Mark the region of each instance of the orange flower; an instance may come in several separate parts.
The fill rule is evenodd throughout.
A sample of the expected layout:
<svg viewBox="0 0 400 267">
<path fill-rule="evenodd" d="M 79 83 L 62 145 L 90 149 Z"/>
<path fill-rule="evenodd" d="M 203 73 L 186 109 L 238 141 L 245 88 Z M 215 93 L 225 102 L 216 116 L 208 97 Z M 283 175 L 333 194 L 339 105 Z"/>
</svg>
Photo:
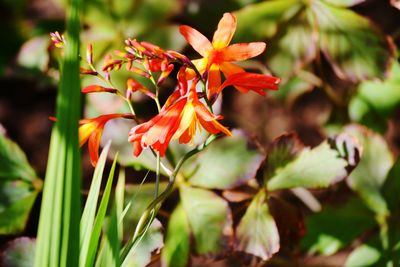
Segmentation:
<svg viewBox="0 0 400 267">
<path fill-rule="evenodd" d="M 231 135 L 230 131 L 219 123 L 217 120 L 222 119 L 222 116 L 217 116 L 211 113 L 199 100 L 195 90 L 196 86 L 196 81 L 194 81 L 191 87 L 187 98 L 183 98 L 166 107 L 164 107 L 160 113 L 148 122 L 139 125 L 132 128 L 129 134 L 129 141 L 133 143 L 134 156 L 139 156 L 143 149 L 150 146 L 155 150 L 159 151 L 160 155 L 163 157 L 170 141 L 178 139 L 180 143 L 188 143 L 192 141 L 196 132 L 198 126 L 200 125 L 211 134 L 215 134 L 222 132 L 227 135 Z"/>
<path fill-rule="evenodd" d="M 212 43 L 203 35 L 196 30 L 188 26 L 181 26 L 180 31 L 187 41 L 202 57 L 204 58 L 192 61 L 201 74 L 208 71 L 208 80 L 209 98 L 212 99 L 217 93 L 217 91 L 221 84 L 221 79 L 220 72 L 221 70 L 226 78 L 230 75 L 240 72 L 245 72 L 242 68 L 231 62 L 245 60 L 259 55 L 265 50 L 266 44 L 262 42 L 242 43 L 229 45 L 230 42 L 236 29 L 236 17 L 230 13 L 225 13 L 219 23 L 213 37 Z M 247 89 L 238 87 L 237 89 L 242 92 L 247 92 Z"/>
<path fill-rule="evenodd" d="M 130 114 L 107 114 L 109 115 L 104 115 L 94 118 L 88 119 L 84 119 L 80 120 L 79 135 L 79 143 L 81 147 L 88 140 L 88 145 L 91 162 L 94 167 L 96 165 L 99 157 L 99 148 L 101 137 L 105 124 L 111 119 L 120 118 L 124 118 L 133 119 L 133 116 Z"/>
<path fill-rule="evenodd" d="M 265 90 L 266 88 L 272 90 L 277 90 L 280 79 L 276 77 L 260 74 L 245 72 L 239 72 L 241 73 L 236 73 L 229 76 L 219 88 L 216 93 L 220 93 L 225 87 L 230 86 L 234 86 L 237 88 L 242 88 L 242 90 L 251 90 L 263 96 L 266 96 Z"/>
</svg>

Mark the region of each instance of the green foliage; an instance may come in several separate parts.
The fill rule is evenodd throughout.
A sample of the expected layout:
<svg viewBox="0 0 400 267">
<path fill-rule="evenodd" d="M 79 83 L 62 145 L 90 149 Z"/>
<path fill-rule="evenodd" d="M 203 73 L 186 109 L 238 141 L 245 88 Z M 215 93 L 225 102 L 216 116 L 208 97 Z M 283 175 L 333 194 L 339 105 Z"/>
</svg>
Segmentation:
<svg viewBox="0 0 400 267">
<path fill-rule="evenodd" d="M 265 191 L 260 191 L 254 198 L 238 225 L 236 231 L 236 249 L 259 257 L 265 260 L 269 259 L 274 253 L 278 252 L 280 247 L 278 230 L 274 219 L 269 212 L 268 204 L 266 202 L 266 195 Z"/>
<path fill-rule="evenodd" d="M 185 267 L 187 265 L 189 257 L 190 240 L 189 231 L 189 224 L 187 216 L 184 209 L 180 203 L 175 209 L 171 215 L 168 225 L 166 236 L 165 246 L 162 252 L 162 261 L 165 266 Z"/>
<path fill-rule="evenodd" d="M 30 211 L 35 201 L 36 197 L 42 186 L 42 181 L 39 179 L 27 160 L 25 155 L 18 145 L 13 142 L 0 133 L 0 234 L 17 234 L 23 231 L 27 222 Z"/>
<path fill-rule="evenodd" d="M 356 144 L 344 136 L 338 136 L 331 141 L 335 142 L 339 142 L 339 146 L 332 145 L 327 141 L 312 149 L 303 148 L 293 160 L 289 159 L 294 155 L 290 155 L 292 148 L 292 143 L 288 143 L 283 149 L 284 151 L 274 152 L 282 157 L 286 156 L 288 157 L 282 165 L 282 159 L 275 159 L 275 162 L 268 161 L 270 169 L 272 164 L 276 164 L 274 174 L 267 180 L 267 188 L 271 191 L 281 189 L 299 187 L 307 187 L 311 188 L 326 187 L 333 183 L 341 180 L 349 174 L 347 168 L 352 165 L 355 166 L 357 163 L 357 155 L 359 155 L 359 149 Z M 346 155 L 343 155 L 341 149 L 344 149 L 348 152 L 351 158 L 346 158 Z M 276 146 L 276 149 L 282 149 L 282 146 Z"/>
<path fill-rule="evenodd" d="M 360 236 L 365 230 L 370 229 L 376 225 L 376 223 L 373 219 L 373 213 L 367 208 L 363 202 L 356 198 L 352 198 L 344 204 L 337 206 L 327 206 L 320 212 L 313 214 L 306 219 L 307 234 L 302 241 L 301 246 L 310 253 L 316 253 L 324 255 L 331 255 L 346 246 L 356 238 Z"/>
<path fill-rule="evenodd" d="M 237 12 L 238 20 L 240 24 L 236 38 L 241 41 L 267 39 L 271 39 L 271 49 L 267 57 L 267 62 L 272 70 L 280 76 L 287 78 L 296 73 L 310 62 L 319 60 L 319 52 L 323 54 L 331 65 L 336 75 L 342 79 L 358 82 L 366 79 L 383 78 L 393 58 L 393 48 L 384 35 L 373 23 L 364 17 L 346 8 L 363 1 L 339 1 L 335 0 L 319 1 L 297 1 L 275 0 L 255 4 Z"/>
<path fill-rule="evenodd" d="M 50 146 L 48 165 L 45 182 L 40 216 L 35 259 L 35 266 L 39 267 L 44 266 L 79 266 L 79 228 L 80 206 L 80 154 L 78 146 L 78 121 L 80 117 L 80 97 L 79 60 L 79 41 L 80 23 L 79 19 L 80 9 L 80 0 L 72 0 L 68 9 L 67 20 L 67 31 L 66 38 L 68 42 L 65 47 L 61 70 L 61 78 L 57 100 L 57 110 L 56 115 L 57 121 L 53 130 Z"/>
<path fill-rule="evenodd" d="M 393 115 L 393 113 L 400 103 L 400 92 L 398 89 L 400 85 L 400 66 L 398 63 L 394 63 L 389 74 L 389 78 L 384 81 L 368 81 L 362 82 L 358 88 L 357 94 L 353 96 L 349 106 L 349 114 L 353 120 L 364 124 L 373 129 L 382 131 L 386 128 L 386 124 L 383 120 Z"/>
<path fill-rule="evenodd" d="M 256 172 L 264 158 L 263 154 L 255 148 L 252 148 L 243 134 L 239 133 L 230 138 L 223 138 L 214 142 L 197 156 L 188 161 L 184 166 L 182 172 L 185 176 L 190 177 L 189 182 L 192 185 L 210 189 L 228 189 L 242 185 L 255 176 Z"/>
<path fill-rule="evenodd" d="M 320 49 L 331 64 L 335 73 L 343 79 L 348 79 L 355 82 L 366 79 L 379 78 L 383 78 L 389 65 L 388 63 L 392 60 L 393 52 L 384 35 L 367 19 L 350 10 L 331 6 L 323 3 L 321 0 L 313 3 L 312 10 L 315 22 L 320 34 Z"/>
<path fill-rule="evenodd" d="M 162 227 L 160 222 L 156 218 L 152 224 L 144 235 L 140 240 L 137 245 L 133 248 L 121 266 L 134 267 L 144 267 L 148 265 L 151 261 L 151 257 L 153 252 L 158 252 L 163 246 L 163 240 Z"/>
<path fill-rule="evenodd" d="M 357 138 L 363 148 L 362 158 L 358 166 L 349 177 L 347 181 L 350 187 L 359 194 L 364 200 L 370 209 L 382 216 L 386 216 L 388 213 L 387 205 L 381 193 L 381 188 L 389 171 L 393 164 L 393 157 L 386 142 L 380 135 L 360 126 L 353 125 L 346 128 L 346 132 Z"/>
<path fill-rule="evenodd" d="M 383 262 L 378 263 L 381 257 L 381 252 L 379 248 L 370 244 L 362 244 L 353 251 L 352 252 L 346 260 L 345 265 L 347 267 L 368 267 L 377 266 Z"/>
<path fill-rule="evenodd" d="M 89 243 L 93 232 L 93 226 L 95 219 L 97 204 L 99 197 L 101 183 L 106 160 L 108 152 L 110 146 L 110 142 L 109 144 L 105 146 L 100 156 L 94 172 L 92 181 L 91 185 L 84 209 L 81 217 L 80 228 L 80 261 L 83 267 L 85 264 L 89 247 Z"/>
<path fill-rule="evenodd" d="M 26 182 L 32 183 L 37 177 L 35 172 L 30 165 L 23 151 L 13 142 L 7 138 L 2 134 L 0 134 L 0 180 L 15 180 L 20 179 Z"/>
<path fill-rule="evenodd" d="M 80 266 L 92 266 L 95 260 L 98 245 L 101 233 L 102 226 L 105 219 L 107 209 L 111 191 L 115 168 L 116 162 L 116 158 L 110 171 L 106 186 L 99 206 L 97 212 L 96 211 L 103 171 L 104 171 L 105 163 L 109 147 L 109 145 L 103 150 L 96 168 L 89 193 L 81 220 L 80 259 Z M 110 230 L 110 234 L 106 236 L 112 238 L 114 233 Z M 115 230 L 111 226 L 110 229 Z M 106 240 L 109 241 L 108 237 Z"/>
<path fill-rule="evenodd" d="M 196 251 L 201 254 L 212 253 L 216 253 L 220 252 L 224 244 L 224 233 L 229 233 L 228 229 L 230 229 L 231 225 L 230 211 L 227 202 L 214 193 L 210 191 L 203 189 L 186 186 L 180 186 L 180 195 L 182 200 L 182 204 L 187 216 L 189 224 L 194 236 Z"/>
</svg>

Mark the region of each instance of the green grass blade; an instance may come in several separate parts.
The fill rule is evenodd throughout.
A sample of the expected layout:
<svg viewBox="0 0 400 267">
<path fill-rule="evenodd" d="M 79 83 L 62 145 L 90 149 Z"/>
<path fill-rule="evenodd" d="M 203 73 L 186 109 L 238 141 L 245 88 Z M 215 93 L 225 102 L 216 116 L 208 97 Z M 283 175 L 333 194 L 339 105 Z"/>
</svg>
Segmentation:
<svg viewBox="0 0 400 267">
<path fill-rule="evenodd" d="M 95 266 L 104 267 L 120 267 L 120 259 L 119 255 L 120 251 L 120 245 L 118 233 L 118 222 L 116 206 L 114 205 L 111 215 L 108 219 L 108 224 L 107 228 L 106 233 L 103 240 L 103 245 L 100 252 Z"/>
<path fill-rule="evenodd" d="M 68 10 L 67 19 L 67 27 L 66 42 L 61 68 L 61 77 L 57 99 L 57 121 L 53 129 L 50 146 L 49 157 L 43 195 L 37 239 L 37 248 L 35 256 L 35 266 L 39 267 L 48 266 L 53 267 L 78 266 L 79 258 L 79 229 L 80 207 L 80 179 L 81 175 L 80 154 L 78 144 L 78 121 L 80 117 L 80 100 L 79 55 L 79 38 L 80 24 L 79 20 L 80 6 L 80 0 L 71 0 Z"/>
<path fill-rule="evenodd" d="M 117 156 L 116 156 L 110 171 L 105 189 L 103 195 L 95 220 L 92 232 L 90 239 L 88 250 L 87 257 L 83 266 L 92 267 L 95 259 L 97 248 L 99 241 L 102 227 L 106 213 L 109 201 L 112 185 L 115 169 L 116 164 Z"/>
<path fill-rule="evenodd" d="M 89 247 L 90 238 L 92 234 L 93 226 L 95 219 L 100 190 L 101 186 L 102 178 L 107 157 L 108 152 L 111 144 L 109 141 L 108 144 L 104 148 L 101 154 L 98 162 L 96 166 L 91 184 L 86 202 L 81 219 L 80 230 L 80 266 L 84 266 L 86 260 Z"/>
<path fill-rule="evenodd" d="M 125 179 L 125 172 L 124 168 L 121 168 L 119 174 L 118 180 L 115 191 L 115 202 L 116 212 L 118 224 L 118 238 L 120 242 L 122 242 L 123 236 L 123 217 L 124 209 Z"/>
</svg>

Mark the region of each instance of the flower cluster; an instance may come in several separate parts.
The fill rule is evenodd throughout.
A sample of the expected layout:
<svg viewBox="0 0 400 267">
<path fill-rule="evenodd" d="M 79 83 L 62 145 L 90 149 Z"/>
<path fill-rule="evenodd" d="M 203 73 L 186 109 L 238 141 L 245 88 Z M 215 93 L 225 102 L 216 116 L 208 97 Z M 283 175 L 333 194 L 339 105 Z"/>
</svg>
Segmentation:
<svg viewBox="0 0 400 267">
<path fill-rule="evenodd" d="M 206 37 L 196 30 L 188 26 L 180 26 L 180 32 L 187 41 L 203 58 L 191 60 L 184 55 L 175 51 L 163 49 L 153 44 L 130 39 L 125 41 L 125 51 L 116 51 L 117 60 L 107 56 L 101 70 L 104 75 L 95 69 L 92 60 L 92 48 L 88 45 L 86 61 L 90 68 L 82 68 L 81 73 L 99 76 L 107 86 L 95 85 L 88 86 L 83 89 L 84 93 L 106 92 L 116 94 L 124 99 L 131 109 L 132 114 L 110 114 L 91 119 L 82 120 L 79 132 L 81 146 L 89 139 L 89 148 L 92 164 L 96 164 L 98 157 L 98 149 L 102 131 L 108 120 L 116 118 L 136 119 L 137 125 L 130 130 L 128 140 L 133 143 L 133 155 L 138 157 L 145 148 L 150 148 L 158 152 L 160 156 L 164 156 L 171 140 L 177 140 L 182 144 L 191 143 L 198 129 L 202 128 L 211 134 L 220 134 L 231 135 L 230 131 L 219 122 L 223 117 L 212 112 L 212 105 L 222 90 L 228 86 L 232 86 L 243 93 L 253 91 L 261 95 L 265 95 L 265 90 L 274 90 L 278 88 L 279 78 L 261 74 L 247 72 L 234 62 L 248 59 L 259 55 L 265 50 L 266 44 L 261 42 L 243 43 L 229 45 L 236 28 L 236 19 L 233 14 L 225 13 L 219 23 L 211 43 Z M 132 103 L 132 95 L 136 92 L 140 92 L 155 100 L 159 111 L 158 115 L 143 123 L 138 123 Z M 111 73 L 123 67 L 128 71 L 149 79 L 155 87 L 150 89 L 143 85 L 133 78 L 128 78 L 125 95 L 111 84 Z M 175 68 L 177 72 L 176 78 L 177 84 L 176 88 L 162 107 L 159 102 L 158 93 L 166 78 L 170 76 Z M 221 72 L 225 78 L 222 82 Z M 198 88 L 202 89 L 199 93 Z"/>
</svg>

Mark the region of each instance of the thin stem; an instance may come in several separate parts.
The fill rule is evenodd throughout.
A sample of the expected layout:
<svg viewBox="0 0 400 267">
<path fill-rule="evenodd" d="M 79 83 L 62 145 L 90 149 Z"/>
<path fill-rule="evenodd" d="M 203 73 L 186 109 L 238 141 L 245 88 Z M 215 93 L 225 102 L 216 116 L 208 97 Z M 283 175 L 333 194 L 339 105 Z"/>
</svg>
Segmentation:
<svg viewBox="0 0 400 267">
<path fill-rule="evenodd" d="M 160 177 L 160 168 L 161 160 L 160 153 L 158 152 L 156 152 L 156 176 L 155 191 L 154 198 L 157 199 L 159 191 Z M 157 106 L 157 107 L 159 114 L 161 110 L 161 106 L 159 100 L 159 88 L 154 78 L 154 77 L 153 73 L 149 70 L 150 75 L 150 79 L 153 84 L 154 84 L 156 93 L 155 94 L 154 100 Z"/>
<path fill-rule="evenodd" d="M 156 154 L 157 165 L 156 163 L 156 180 L 155 189 L 154 198 L 156 199 L 158 196 L 159 191 L 160 175 L 160 164 L 161 160 L 160 158 L 160 154 L 158 151 Z"/>
<path fill-rule="evenodd" d="M 124 261 L 131 249 L 135 248 L 137 244 L 141 239 L 144 235 L 152 223 L 159 208 L 164 200 L 172 193 L 174 186 L 176 177 L 179 171 L 182 166 L 186 161 L 188 159 L 202 150 L 205 146 L 201 148 L 196 148 L 190 151 L 183 156 L 178 163 L 172 173 L 169 177 L 169 182 L 165 190 L 157 197 L 151 202 L 143 213 L 136 228 L 133 236 L 127 243 L 127 244 L 122 252 L 121 256 L 121 260 Z"/>
</svg>

